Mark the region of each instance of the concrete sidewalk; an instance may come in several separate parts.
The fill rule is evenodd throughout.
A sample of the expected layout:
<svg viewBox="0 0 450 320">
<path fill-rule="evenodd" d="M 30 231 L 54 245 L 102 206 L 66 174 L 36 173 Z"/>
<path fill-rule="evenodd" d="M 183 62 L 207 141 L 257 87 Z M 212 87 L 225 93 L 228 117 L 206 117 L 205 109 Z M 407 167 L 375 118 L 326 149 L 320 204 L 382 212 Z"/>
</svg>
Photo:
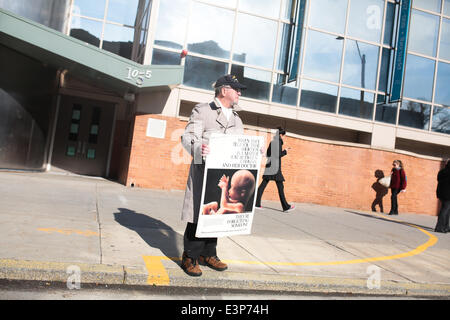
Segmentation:
<svg viewBox="0 0 450 320">
<path fill-rule="evenodd" d="M 448 298 L 450 294 L 450 234 L 433 233 L 437 217 L 413 214 L 403 214 L 393 217 L 384 214 L 298 203 L 294 211 L 284 215 L 278 202 L 263 201 L 263 209 L 256 211 L 251 235 L 219 238 L 218 256 L 230 266 L 226 272 L 218 272 L 202 266 L 203 275 L 197 278 L 189 277 L 179 268 L 185 224 L 180 219 L 184 191 L 165 191 L 131 188 L 103 179 L 60 174 L 38 173 L 0 172 L 0 279 L 36 280 L 66 282 L 80 271 L 81 287 L 86 283 L 215 288 L 320 293 L 346 293 L 376 295 L 422 296 L 434 298 Z"/>
</svg>

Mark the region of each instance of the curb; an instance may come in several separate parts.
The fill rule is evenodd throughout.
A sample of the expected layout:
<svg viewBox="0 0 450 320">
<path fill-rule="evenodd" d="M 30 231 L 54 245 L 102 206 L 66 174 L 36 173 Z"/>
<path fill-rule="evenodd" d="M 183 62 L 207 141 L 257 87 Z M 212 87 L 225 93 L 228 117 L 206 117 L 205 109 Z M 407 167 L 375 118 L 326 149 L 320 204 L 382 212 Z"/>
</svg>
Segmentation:
<svg viewBox="0 0 450 320">
<path fill-rule="evenodd" d="M 0 259 L 0 279 L 26 281 L 40 281 L 68 283 L 75 270 L 79 270 L 81 284 L 122 285 L 126 286 L 195 288 L 233 290 L 246 290 L 295 294 L 342 294 L 351 295 L 413 297 L 438 298 L 450 299 L 450 284 L 436 284 L 408 283 L 392 281 L 380 281 L 379 288 L 369 289 L 367 285 L 367 279 L 358 279 L 327 277 L 316 277 L 296 275 L 232 272 L 218 272 L 210 270 L 204 270 L 202 276 L 197 278 L 189 277 L 180 268 L 168 268 L 170 283 L 166 285 L 160 285 L 153 283 L 144 267 L 131 267 L 115 265 L 57 262 L 48 262 L 6 259 Z"/>
</svg>

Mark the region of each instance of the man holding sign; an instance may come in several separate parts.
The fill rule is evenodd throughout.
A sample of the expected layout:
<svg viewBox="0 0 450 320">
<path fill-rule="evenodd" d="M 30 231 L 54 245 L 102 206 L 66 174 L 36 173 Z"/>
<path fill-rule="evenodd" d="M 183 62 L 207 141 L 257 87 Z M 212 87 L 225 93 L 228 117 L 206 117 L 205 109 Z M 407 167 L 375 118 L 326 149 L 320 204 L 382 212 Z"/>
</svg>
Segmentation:
<svg viewBox="0 0 450 320">
<path fill-rule="evenodd" d="M 233 134 L 243 134 L 243 124 L 234 108 L 238 103 L 241 91 L 247 87 L 239 83 L 235 76 L 225 75 L 217 80 L 213 86 L 215 90 L 214 102 L 197 104 L 193 109 L 189 121 L 181 138 L 183 146 L 193 157 L 190 168 L 182 211 L 182 221 L 187 222 L 184 238 L 184 249 L 181 267 L 189 276 L 200 276 L 202 272 L 198 264 L 206 265 L 218 271 L 223 271 L 227 269 L 227 265 L 218 259 L 216 250 L 217 244 L 217 238 L 197 238 L 196 233 L 201 203 L 205 166 L 204 158 L 209 154 L 209 138 L 212 133 Z"/>
</svg>

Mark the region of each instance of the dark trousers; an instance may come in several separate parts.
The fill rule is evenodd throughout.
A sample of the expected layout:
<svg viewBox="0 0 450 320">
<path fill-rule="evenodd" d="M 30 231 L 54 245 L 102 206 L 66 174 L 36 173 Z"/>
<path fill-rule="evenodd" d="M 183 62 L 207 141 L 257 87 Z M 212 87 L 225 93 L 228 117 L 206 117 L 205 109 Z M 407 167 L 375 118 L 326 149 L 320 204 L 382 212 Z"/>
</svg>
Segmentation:
<svg viewBox="0 0 450 320">
<path fill-rule="evenodd" d="M 187 223 L 184 235 L 184 251 L 187 256 L 195 260 L 201 255 L 206 257 L 213 256 L 217 255 L 216 249 L 217 245 L 217 238 L 199 238 L 195 237 L 196 230 L 197 228 L 197 224 L 191 223 Z"/>
<path fill-rule="evenodd" d="M 398 193 L 402 190 L 398 189 L 391 189 L 391 208 L 390 213 L 393 213 L 398 214 L 398 204 L 397 197 Z"/>
<path fill-rule="evenodd" d="M 277 186 L 278 192 L 278 193 L 283 210 L 287 210 L 291 207 L 290 206 L 286 200 L 284 192 L 284 185 L 282 181 L 275 181 Z M 267 185 L 270 180 L 264 179 L 263 180 L 258 188 L 257 198 L 256 203 L 255 205 L 259 207 L 261 206 L 261 203 L 262 195 Z"/>
<path fill-rule="evenodd" d="M 435 229 L 435 230 L 444 231 L 450 231 L 449 221 L 450 211 L 450 200 L 442 201 L 441 199 L 441 208 L 438 217 L 437 223 Z"/>
</svg>

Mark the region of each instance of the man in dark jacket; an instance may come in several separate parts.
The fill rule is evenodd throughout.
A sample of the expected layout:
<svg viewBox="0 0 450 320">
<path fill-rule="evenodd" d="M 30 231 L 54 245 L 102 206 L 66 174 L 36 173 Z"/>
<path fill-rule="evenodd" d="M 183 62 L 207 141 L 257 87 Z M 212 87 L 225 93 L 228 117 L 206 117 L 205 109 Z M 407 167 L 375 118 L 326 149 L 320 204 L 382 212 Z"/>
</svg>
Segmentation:
<svg viewBox="0 0 450 320">
<path fill-rule="evenodd" d="M 435 228 L 435 232 L 440 232 L 445 233 L 450 232 L 449 220 L 450 212 L 450 160 L 447 160 L 446 167 L 439 171 L 437 176 L 438 184 L 436 192 L 437 196 L 441 201 L 441 207 L 440 212 L 438 216 L 438 220 Z"/>
</svg>

